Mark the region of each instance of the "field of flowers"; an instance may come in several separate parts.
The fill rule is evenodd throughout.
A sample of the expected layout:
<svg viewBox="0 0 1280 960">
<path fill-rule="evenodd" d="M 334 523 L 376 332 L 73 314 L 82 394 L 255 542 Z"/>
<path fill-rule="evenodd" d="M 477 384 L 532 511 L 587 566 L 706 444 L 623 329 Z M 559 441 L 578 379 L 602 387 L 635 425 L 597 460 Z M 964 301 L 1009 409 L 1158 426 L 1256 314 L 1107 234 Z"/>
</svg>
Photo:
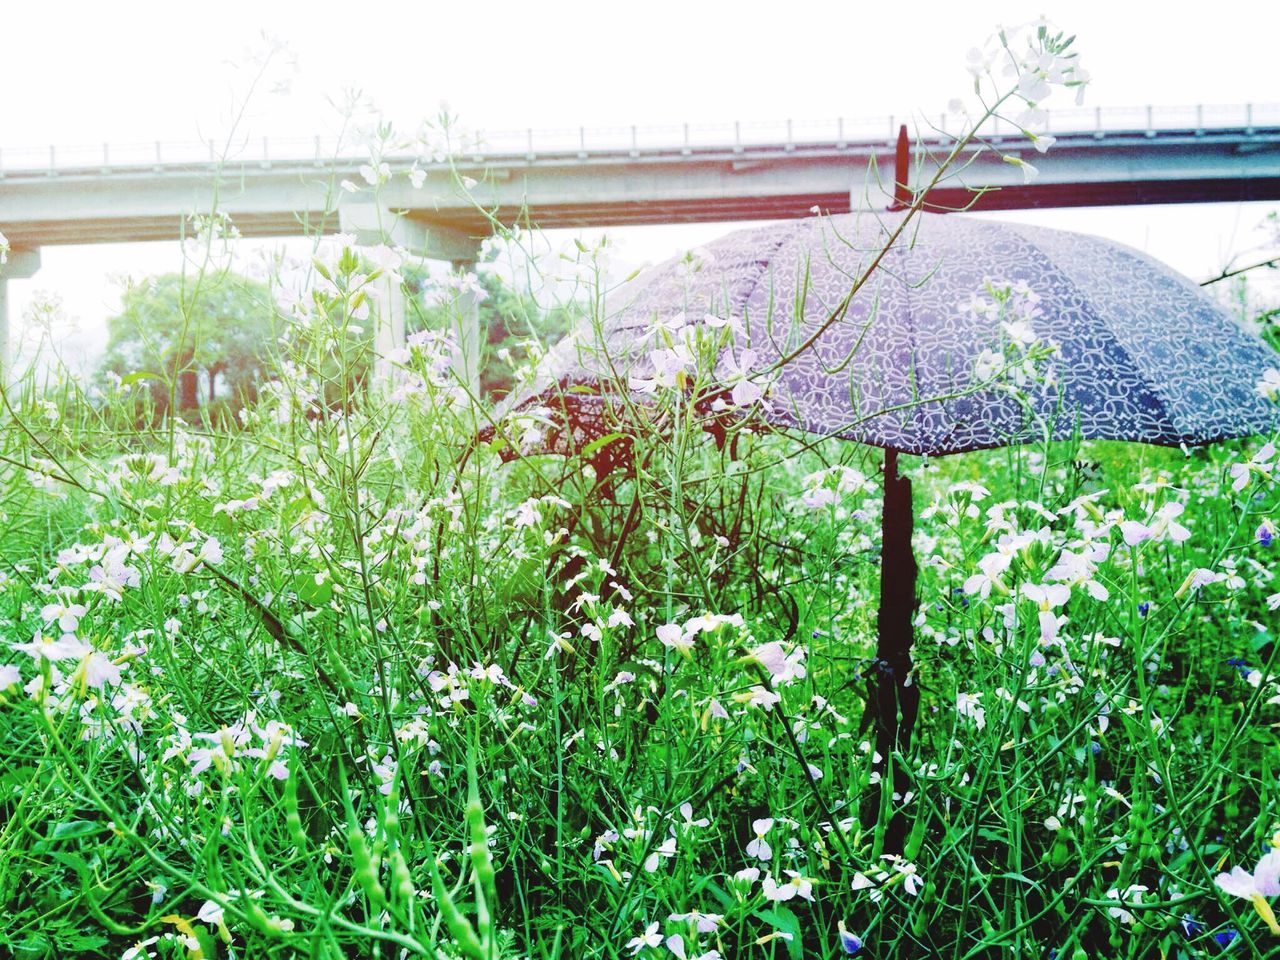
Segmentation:
<svg viewBox="0 0 1280 960">
<path fill-rule="evenodd" d="M 879 590 L 881 452 L 841 441 L 745 430 L 720 444 L 675 383 L 653 396 L 666 428 L 632 437 L 628 466 L 610 472 L 598 446 L 575 456 L 502 457 L 540 443 L 548 426 L 534 417 L 506 424 L 492 444 L 474 438 L 495 414 L 452 376 L 450 338 L 429 328 L 411 337 L 387 378 L 366 378 L 373 344 L 351 332 L 368 319 L 372 288 L 399 265 L 337 241 L 319 246 L 303 296 L 278 297 L 284 335 L 261 391 L 231 422 L 158 410 L 148 384 L 129 375 L 95 387 L 57 372 L 11 384 L 0 417 L 0 897 L 0 955 L 19 957 L 335 957 L 549 958 L 1106 957 L 1268 956 L 1280 951 L 1270 897 L 1280 893 L 1280 666 L 1277 662 L 1280 459 L 1268 438 L 1186 450 L 1060 441 L 902 464 L 914 483 L 920 575 L 915 658 L 922 713 L 908 756 L 879 758 L 866 712 Z M 602 312 L 609 289 L 583 248 L 581 312 Z M 880 790 L 885 762 L 893 762 L 909 789 Z M 901 850 L 885 837 L 895 817 L 907 828 Z M 194 287 L 216 269 L 207 257 L 189 272 Z"/>
</svg>

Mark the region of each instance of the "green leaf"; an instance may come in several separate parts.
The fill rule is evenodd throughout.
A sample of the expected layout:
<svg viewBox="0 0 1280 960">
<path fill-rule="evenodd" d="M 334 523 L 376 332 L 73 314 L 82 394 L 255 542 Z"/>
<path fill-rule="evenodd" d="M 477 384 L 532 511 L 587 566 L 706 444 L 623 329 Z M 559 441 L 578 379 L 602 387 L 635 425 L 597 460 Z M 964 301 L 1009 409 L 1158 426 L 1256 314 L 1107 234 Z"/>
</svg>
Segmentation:
<svg viewBox="0 0 1280 960">
<path fill-rule="evenodd" d="M 616 432 L 608 434 L 590 442 L 581 449 L 581 456 L 584 458 L 591 456 L 609 444 L 623 437 L 622 433 Z"/>
<path fill-rule="evenodd" d="M 51 841 L 58 842 L 76 839 L 96 834 L 106 830 L 106 826 L 100 822 L 84 820 L 64 821 L 53 826 L 46 838 Z"/>
<path fill-rule="evenodd" d="M 19 766 L 11 769 L 0 776 L 0 796 L 7 794 L 21 792 L 24 785 L 32 780 L 36 772 L 36 768 L 31 766 Z"/>
<path fill-rule="evenodd" d="M 712 895 L 722 908 L 727 912 L 735 906 L 737 901 L 721 886 L 713 880 L 709 880 L 705 885 L 705 889 Z"/>
<path fill-rule="evenodd" d="M 299 573 L 294 578 L 294 589 L 299 599 L 305 603 L 313 605 L 320 605 L 328 602 L 333 597 L 333 589 L 331 581 L 326 578 L 322 583 L 317 583 L 315 575 L 310 573 Z"/>
<path fill-rule="evenodd" d="M 146 380 L 154 379 L 158 380 L 163 379 L 162 374 L 152 371 L 136 371 L 122 377 L 120 382 L 122 386 L 130 386 L 139 382 Z"/>
<path fill-rule="evenodd" d="M 799 919 L 789 908 L 780 905 L 772 908 L 759 910 L 753 915 L 771 925 L 774 929 L 790 935 L 790 940 L 784 940 L 791 960 L 801 960 L 803 953 L 803 946 Z"/>
</svg>

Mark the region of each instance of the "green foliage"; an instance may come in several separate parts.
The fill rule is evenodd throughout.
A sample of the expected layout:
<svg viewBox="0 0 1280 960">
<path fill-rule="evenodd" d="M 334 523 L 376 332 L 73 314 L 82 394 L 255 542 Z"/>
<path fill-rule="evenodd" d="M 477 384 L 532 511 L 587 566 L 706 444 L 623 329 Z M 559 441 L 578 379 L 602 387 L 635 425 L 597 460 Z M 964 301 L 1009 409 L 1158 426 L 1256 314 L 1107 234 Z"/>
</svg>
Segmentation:
<svg viewBox="0 0 1280 960">
<path fill-rule="evenodd" d="M 151 440 L 124 430 L 131 384 L 101 405 L 64 386 L 53 415 L 37 390 L 11 392 L 17 417 L 0 431 L 5 557 L 0 609 L 17 642 L 69 633 L 85 646 L 54 663 L 13 651 L 22 684 L 0 692 L 0 900 L 6 908 L 3 948 L 16 956 L 115 956 L 139 941 L 160 955 L 346 956 L 378 949 L 437 957 L 661 957 L 645 936 L 681 936 L 688 956 L 841 957 L 841 922 L 876 956 L 996 955 L 1216 956 L 1215 933 L 1262 954 L 1269 935 L 1250 907 L 1213 886 L 1221 865 L 1246 864 L 1280 825 L 1272 724 L 1280 721 L 1272 550 L 1257 533 L 1280 514 L 1280 489 L 1262 463 L 1237 495 L 1228 468 L 1251 454 L 1232 444 L 1188 453 L 1112 444 L 1014 449 L 912 464 L 923 568 L 916 668 L 926 707 L 910 758 L 907 855 L 883 860 L 882 829 L 895 804 L 864 822 L 878 774 L 862 722 L 878 592 L 878 456 L 838 441 L 800 452 L 790 437 L 741 433 L 720 447 L 677 392 L 656 397 L 651 415 L 669 429 L 633 437 L 633 469 L 604 479 L 583 458 L 537 457 L 503 466 L 491 448 L 460 462 L 475 416 L 424 344 L 407 360 L 418 388 L 395 397 L 377 386 L 330 406 L 321 399 L 368 355 L 334 348 L 372 281 L 346 253 L 323 268 L 328 286 L 237 433 L 201 433 L 179 425 Z M 1060 645 L 1045 645 L 1043 611 L 1021 591 L 1048 582 L 1066 554 L 1092 556 L 1058 607 Z M 1182 503 L 1189 540 L 1125 544 L 1119 521 L 1152 522 L 1167 503 Z M 1019 545 L 987 597 L 967 583 L 1009 537 Z"/>
<path fill-rule="evenodd" d="M 173 401 L 179 409 L 188 410 L 197 405 L 197 378 L 201 376 L 210 397 L 216 379 L 222 377 L 234 408 L 253 399 L 270 363 L 279 326 L 268 286 L 230 272 L 194 277 L 176 273 L 153 277 L 131 284 L 124 292 L 121 313 L 108 321 L 108 344 L 100 369 L 132 382 L 147 382 L 156 406 L 162 411 Z"/>
</svg>

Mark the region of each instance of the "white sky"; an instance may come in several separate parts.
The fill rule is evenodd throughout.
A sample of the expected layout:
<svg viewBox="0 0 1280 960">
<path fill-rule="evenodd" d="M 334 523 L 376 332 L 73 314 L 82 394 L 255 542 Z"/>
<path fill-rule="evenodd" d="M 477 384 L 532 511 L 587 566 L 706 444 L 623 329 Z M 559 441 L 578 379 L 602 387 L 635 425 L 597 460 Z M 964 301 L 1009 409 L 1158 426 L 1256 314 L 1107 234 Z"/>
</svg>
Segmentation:
<svg viewBox="0 0 1280 960">
<path fill-rule="evenodd" d="M 0 151 L 29 146 L 195 140 L 223 131 L 245 100 L 246 53 L 266 30 L 287 43 L 299 66 L 287 95 L 258 95 L 248 103 L 244 129 L 253 136 L 296 137 L 331 132 L 339 115 L 329 101 L 356 87 L 399 127 L 411 130 L 445 104 L 467 127 L 499 129 L 874 116 L 919 110 L 934 116 L 966 88 L 965 51 L 983 41 L 998 22 L 1015 23 L 1043 13 L 1072 33 L 1093 81 L 1086 104 L 1102 106 L 1280 103 L 1273 44 L 1280 33 L 1280 2 L 1250 0 L 1196 15 L 1109 0 L 1024 6 L 976 1 L 888 6 L 833 0 L 614 3 L 492 0 L 482 3 L 221 0 L 216 4 L 50 1 L 6 4 L 0 19 Z M 1207 277 L 1234 256 L 1245 262 L 1265 238 L 1257 225 L 1276 204 L 1228 204 L 1196 207 L 1018 212 L 1008 218 L 1107 235 L 1146 250 L 1194 277 Z M 80 329 L 80 350 L 91 354 L 101 342 L 103 321 L 119 306 L 113 275 L 161 272 L 179 267 L 177 244 L 45 248 L 37 277 L 10 283 L 10 311 L 15 330 L 37 291 L 56 291 Z M 724 233 L 723 224 L 613 230 L 623 262 L 659 260 Z M 885 17 L 901 10 L 900 25 Z"/>
</svg>

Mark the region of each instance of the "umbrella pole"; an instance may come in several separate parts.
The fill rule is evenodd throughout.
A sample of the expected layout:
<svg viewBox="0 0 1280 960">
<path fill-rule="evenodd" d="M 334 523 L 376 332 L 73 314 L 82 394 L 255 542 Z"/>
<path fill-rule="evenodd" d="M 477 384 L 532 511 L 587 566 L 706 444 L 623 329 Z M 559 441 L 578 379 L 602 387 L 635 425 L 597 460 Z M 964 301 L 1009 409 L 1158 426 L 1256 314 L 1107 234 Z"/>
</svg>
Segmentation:
<svg viewBox="0 0 1280 960">
<path fill-rule="evenodd" d="M 907 755 L 919 708 L 919 690 L 910 678 L 914 612 L 917 606 L 916 589 L 917 567 L 912 548 L 913 516 L 911 482 L 898 472 L 898 451 L 889 448 L 885 453 L 881 575 L 877 650 L 867 710 L 873 715 L 876 733 L 876 751 L 880 754 L 881 792 L 890 782 L 892 791 L 902 796 L 910 789 L 910 779 L 900 763 L 894 761 L 894 754 Z M 884 853 L 902 853 L 906 829 L 905 817 L 898 813 L 891 818 L 884 835 Z M 882 803 L 876 803 L 868 818 L 878 823 Z"/>
</svg>

